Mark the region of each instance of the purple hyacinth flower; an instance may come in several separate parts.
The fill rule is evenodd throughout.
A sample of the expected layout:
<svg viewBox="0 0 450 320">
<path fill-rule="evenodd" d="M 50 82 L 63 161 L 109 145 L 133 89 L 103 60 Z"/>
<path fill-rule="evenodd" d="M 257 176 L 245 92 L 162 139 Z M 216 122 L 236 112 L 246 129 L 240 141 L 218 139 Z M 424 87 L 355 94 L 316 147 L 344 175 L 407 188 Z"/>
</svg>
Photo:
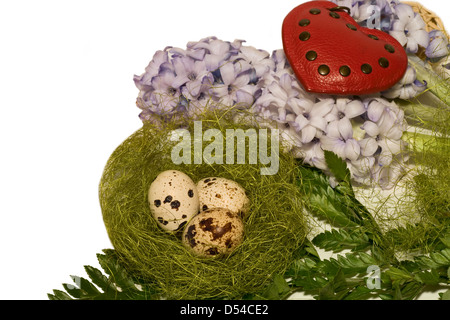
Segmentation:
<svg viewBox="0 0 450 320">
<path fill-rule="evenodd" d="M 374 156 L 376 155 L 378 160 L 379 165 L 385 166 L 390 164 L 394 156 L 402 152 L 404 146 L 401 137 L 406 129 L 404 119 L 404 112 L 394 104 L 380 99 L 374 99 L 369 103 L 368 112 L 370 112 L 369 118 L 374 119 L 365 121 L 361 128 L 366 132 L 365 138 L 359 141 L 361 148 L 361 155 L 365 157 Z"/>
<path fill-rule="evenodd" d="M 408 65 L 407 69 L 404 75 L 401 80 L 392 87 L 381 94 L 388 99 L 393 99 L 398 98 L 406 100 L 414 97 L 423 92 L 427 87 L 427 83 L 419 81 L 416 76 L 416 70 L 410 65 Z"/>
<path fill-rule="evenodd" d="M 214 97 L 216 97 L 224 106 L 231 107 L 235 104 L 242 104 L 250 107 L 254 100 L 254 96 L 253 95 L 256 89 L 255 86 L 249 85 L 249 76 L 245 74 L 240 75 L 236 72 L 239 68 L 232 62 L 227 62 L 220 69 L 220 74 L 222 81 L 222 83 L 215 84 L 210 90 Z"/>
<path fill-rule="evenodd" d="M 306 163 L 320 169 L 325 170 L 327 169 L 327 165 L 325 159 L 324 152 L 322 148 L 322 144 L 320 139 L 322 135 L 318 134 L 319 135 L 308 143 L 301 145 L 301 147 L 296 150 L 297 155 L 296 156 L 303 159 L 304 163 Z"/>
<path fill-rule="evenodd" d="M 180 57 L 173 59 L 174 70 L 177 75 L 176 79 L 172 85 L 175 87 L 183 86 L 181 90 L 184 96 L 189 99 L 195 99 L 202 93 L 206 91 L 213 83 L 213 75 L 207 70 L 205 61 L 197 61 L 189 57 Z"/>
<path fill-rule="evenodd" d="M 178 104 L 181 93 L 178 86 L 176 86 L 176 76 L 174 72 L 169 71 L 165 71 L 158 76 L 153 78 L 152 82 L 152 86 L 154 90 L 151 94 L 150 99 L 152 104 L 149 107 L 151 111 L 161 114 L 164 114 L 173 110 Z"/>
<path fill-rule="evenodd" d="M 142 91 L 146 86 L 151 86 L 151 82 L 153 78 L 159 74 L 161 66 L 169 61 L 168 52 L 159 50 L 154 54 L 153 58 L 145 69 L 145 73 L 139 76 L 135 75 L 133 79 L 137 88 Z"/>
<path fill-rule="evenodd" d="M 326 135 L 322 137 L 322 148 L 333 152 L 341 158 L 345 160 L 348 159 L 352 161 L 357 160 L 360 154 L 360 146 L 358 142 L 353 137 L 353 132 L 345 132 L 345 137 L 341 133 L 342 129 L 340 130 L 338 121 L 333 121 L 327 125 Z"/>
<path fill-rule="evenodd" d="M 215 37 L 210 37 L 202 39 L 198 42 L 192 42 L 188 43 L 187 48 L 190 50 L 205 50 L 205 54 L 203 59 L 206 64 L 207 70 L 214 71 L 221 67 L 225 63 L 229 61 L 231 57 L 237 55 L 243 41 L 237 40 L 232 43 L 225 41 L 220 40 Z"/>
<path fill-rule="evenodd" d="M 363 114 L 366 110 L 363 103 L 359 100 L 352 100 L 345 98 L 337 98 L 334 107 L 331 111 L 325 118 L 328 122 L 332 122 L 336 121 L 338 124 L 338 129 L 340 133 L 343 137 L 351 137 L 353 134 L 353 130 L 351 120 L 352 119 L 359 116 Z"/>
<path fill-rule="evenodd" d="M 334 104 L 334 100 L 332 99 L 323 100 L 317 103 L 315 103 L 308 99 L 296 99 L 298 105 L 302 110 L 298 112 L 295 120 L 296 129 L 301 132 L 301 142 L 305 144 L 310 142 L 322 132 L 326 130 L 327 124 L 325 117 L 332 109 Z"/>
<path fill-rule="evenodd" d="M 419 45 L 425 48 L 428 46 L 430 40 L 428 32 L 424 29 L 426 25 L 420 14 L 414 12 L 411 6 L 404 4 L 399 4 L 395 6 L 395 13 L 398 18 L 393 22 L 392 29 L 389 34 L 395 38 L 402 46 L 406 46 L 406 51 L 413 53 L 417 53 Z"/>
<path fill-rule="evenodd" d="M 270 54 L 263 50 L 259 50 L 253 47 L 249 46 L 245 46 L 240 49 L 239 53 L 236 57 L 235 61 L 239 63 L 243 72 L 246 72 L 248 70 L 253 69 L 256 77 L 259 78 L 268 72 L 275 68 L 275 62 L 270 58 Z"/>
<path fill-rule="evenodd" d="M 430 43 L 426 49 L 425 53 L 428 58 L 438 58 L 443 57 L 449 54 L 450 52 L 448 38 L 444 35 L 442 31 L 438 30 L 432 30 L 429 34 L 431 42 Z"/>
</svg>

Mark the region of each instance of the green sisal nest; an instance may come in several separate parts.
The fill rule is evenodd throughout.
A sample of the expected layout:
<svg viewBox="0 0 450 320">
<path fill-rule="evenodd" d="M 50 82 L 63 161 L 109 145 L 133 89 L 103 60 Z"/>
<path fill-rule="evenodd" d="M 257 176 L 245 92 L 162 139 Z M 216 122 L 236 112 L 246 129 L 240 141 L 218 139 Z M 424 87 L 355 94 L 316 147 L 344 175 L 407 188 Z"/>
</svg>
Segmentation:
<svg viewBox="0 0 450 320">
<path fill-rule="evenodd" d="M 240 299 L 244 294 L 260 292 L 269 283 L 274 274 L 283 274 L 292 260 L 296 250 L 300 247 L 306 236 L 306 221 L 303 216 L 303 201 L 296 183 L 299 173 L 296 160 L 290 155 L 279 150 L 279 171 L 273 175 L 261 175 L 260 169 L 266 165 L 259 164 L 209 164 L 204 162 L 200 164 L 174 164 L 171 157 L 171 149 L 179 142 L 168 139 L 172 130 L 181 125 L 171 123 L 163 127 L 147 124 L 126 139 L 113 153 L 107 163 L 100 184 L 100 201 L 105 225 L 111 241 L 123 264 L 129 272 L 144 282 L 152 284 L 162 297 L 168 299 Z M 245 229 L 244 241 L 230 256 L 223 258 L 200 258 L 192 254 L 182 245 L 180 233 L 167 233 L 161 230 L 151 215 L 147 195 L 150 184 L 160 172 L 170 169 L 180 170 L 188 175 L 196 182 L 202 178 L 213 176 L 228 178 L 240 183 L 246 191 L 251 202 L 250 212 L 244 217 Z M 237 124 L 230 114 L 211 113 L 202 117 L 203 132 L 209 128 L 219 129 L 225 138 L 226 129 L 232 128 L 245 130 L 251 127 L 247 123 Z M 193 121 L 182 124 L 192 132 L 194 128 Z M 203 142 L 204 147 L 211 142 Z"/>
</svg>

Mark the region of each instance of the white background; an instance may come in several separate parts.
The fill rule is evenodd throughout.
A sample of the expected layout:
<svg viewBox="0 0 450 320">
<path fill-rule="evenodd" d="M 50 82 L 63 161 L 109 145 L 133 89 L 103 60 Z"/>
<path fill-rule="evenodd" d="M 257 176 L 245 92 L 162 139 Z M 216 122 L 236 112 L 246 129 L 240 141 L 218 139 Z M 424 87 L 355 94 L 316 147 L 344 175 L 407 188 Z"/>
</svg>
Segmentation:
<svg viewBox="0 0 450 320">
<path fill-rule="evenodd" d="M 281 23 L 288 12 L 303 1 L 230 0 L 224 1 L 164 1 L 66 0 L 12 1 L 0 0 L 0 299 L 47 299 L 47 294 L 54 289 L 62 289 L 62 282 L 72 283 L 69 275 L 85 276 L 83 265 L 98 266 L 96 256 L 102 249 L 111 247 L 103 222 L 98 200 L 98 184 L 105 164 L 112 151 L 126 138 L 141 126 L 135 101 L 138 92 L 133 83 L 133 75 L 142 73 L 155 52 L 168 46 L 185 47 L 187 42 L 214 35 L 223 40 L 245 39 L 246 44 L 271 52 L 282 47 L 280 33 Z M 449 31 L 450 25 L 450 13 L 448 0 L 421 0 L 426 7 L 439 14 Z"/>
</svg>

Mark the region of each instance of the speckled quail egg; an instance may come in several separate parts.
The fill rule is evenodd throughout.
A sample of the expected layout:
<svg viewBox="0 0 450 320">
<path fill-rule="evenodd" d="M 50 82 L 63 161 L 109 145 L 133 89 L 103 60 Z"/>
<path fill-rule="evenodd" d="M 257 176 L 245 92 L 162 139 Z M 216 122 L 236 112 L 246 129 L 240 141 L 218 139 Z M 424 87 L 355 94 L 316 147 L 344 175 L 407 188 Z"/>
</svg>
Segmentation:
<svg viewBox="0 0 450 320">
<path fill-rule="evenodd" d="M 236 214 L 225 208 L 213 208 L 202 212 L 195 216 L 186 226 L 183 232 L 182 239 L 183 244 L 191 251 L 197 255 L 203 257 L 214 257 L 227 255 L 231 253 L 236 247 L 242 243 L 244 235 L 244 225 L 240 217 Z"/>
<path fill-rule="evenodd" d="M 235 181 L 229 179 L 218 177 L 209 177 L 201 180 L 197 183 L 197 188 L 199 197 L 200 211 L 203 211 L 212 208 L 226 208 L 235 213 L 243 215 L 248 211 L 249 205 L 249 200 L 243 187 Z"/>
<path fill-rule="evenodd" d="M 199 207 L 199 201 L 198 194 L 195 182 L 187 175 L 181 171 L 173 170 L 168 170 L 160 173 L 152 183 L 149 189 L 148 195 L 148 199 L 151 211 L 159 226 L 166 231 L 175 231 L 180 229 L 194 216 L 198 213 Z"/>
</svg>

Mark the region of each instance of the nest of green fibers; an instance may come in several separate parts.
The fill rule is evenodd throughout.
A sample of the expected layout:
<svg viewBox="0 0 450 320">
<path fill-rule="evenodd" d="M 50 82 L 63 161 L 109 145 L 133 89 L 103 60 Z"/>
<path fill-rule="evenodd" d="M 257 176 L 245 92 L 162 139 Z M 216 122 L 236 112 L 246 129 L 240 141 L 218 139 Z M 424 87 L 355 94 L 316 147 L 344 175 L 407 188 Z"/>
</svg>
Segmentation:
<svg viewBox="0 0 450 320">
<path fill-rule="evenodd" d="M 273 175 L 261 175 L 261 168 L 266 166 L 259 161 L 255 164 L 235 164 L 197 163 L 174 165 L 171 156 L 171 150 L 177 142 L 169 139 L 173 130 L 181 125 L 170 122 L 163 127 L 146 124 L 123 142 L 112 154 L 106 165 L 101 180 L 99 193 L 104 222 L 111 242 L 125 268 L 134 276 L 146 284 L 150 284 L 166 299 L 239 299 L 248 294 L 254 294 L 264 290 L 275 274 L 282 274 L 289 266 L 296 251 L 306 238 L 306 222 L 302 197 L 296 182 L 299 176 L 298 164 L 293 156 L 283 152 L 280 146 L 278 172 Z M 245 226 L 244 241 L 230 256 L 219 258 L 201 258 L 189 252 L 181 242 L 181 233 L 168 233 L 159 228 L 151 214 L 148 202 L 148 190 L 151 183 L 160 172 L 171 169 L 183 171 L 196 182 L 203 178 L 213 176 L 231 179 L 239 183 L 246 191 L 251 202 L 249 213 L 243 218 Z M 252 129 L 248 122 L 238 123 L 229 115 L 215 112 L 202 117 L 203 132 L 209 128 L 220 129 L 225 140 L 226 129 Z M 192 121 L 183 124 L 191 133 L 194 129 L 194 125 Z M 204 147 L 211 142 L 203 142 Z M 237 143 L 234 148 L 237 156 Z"/>
</svg>

